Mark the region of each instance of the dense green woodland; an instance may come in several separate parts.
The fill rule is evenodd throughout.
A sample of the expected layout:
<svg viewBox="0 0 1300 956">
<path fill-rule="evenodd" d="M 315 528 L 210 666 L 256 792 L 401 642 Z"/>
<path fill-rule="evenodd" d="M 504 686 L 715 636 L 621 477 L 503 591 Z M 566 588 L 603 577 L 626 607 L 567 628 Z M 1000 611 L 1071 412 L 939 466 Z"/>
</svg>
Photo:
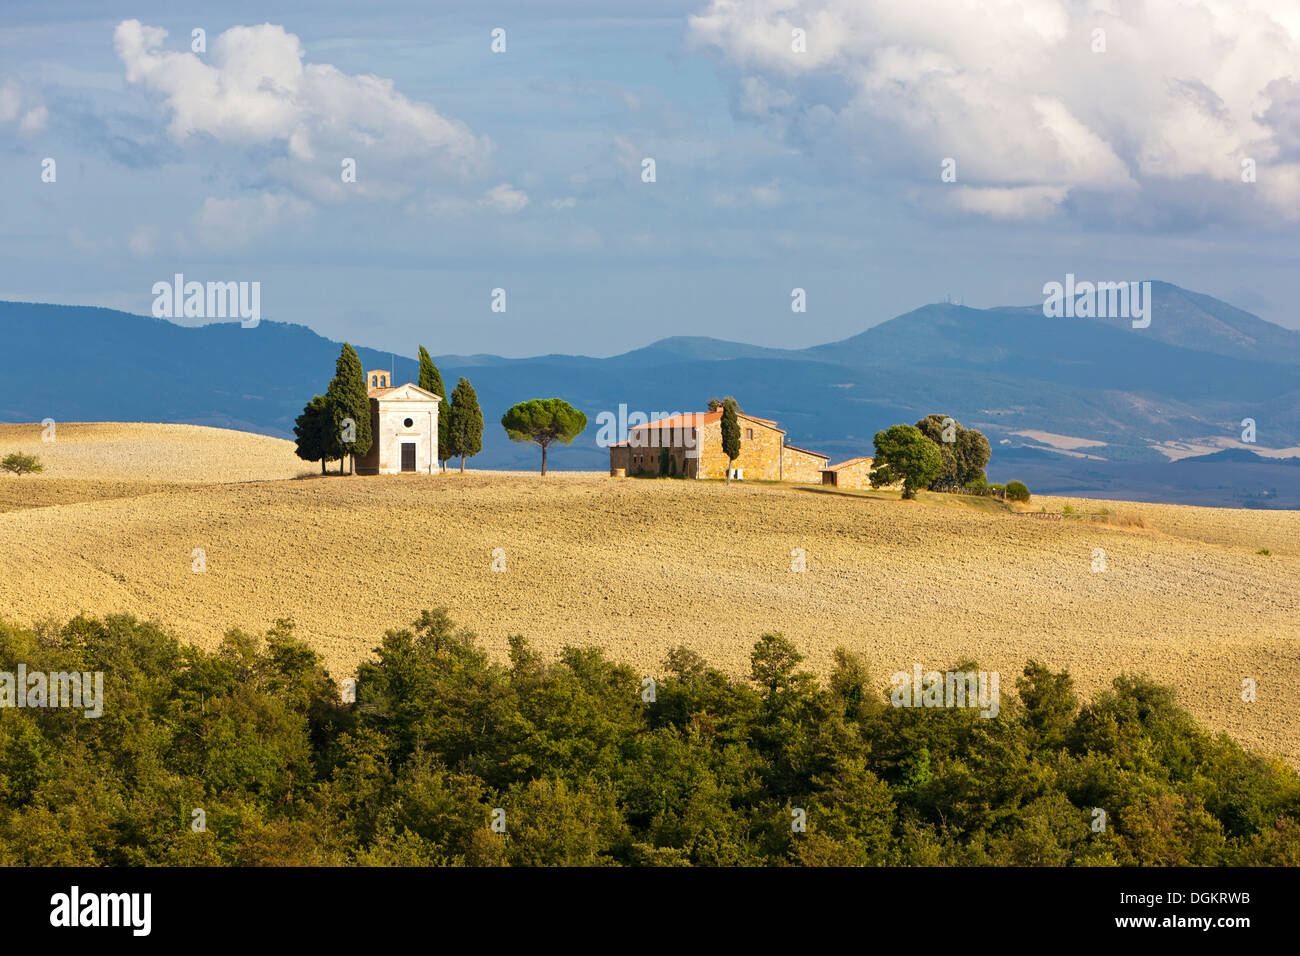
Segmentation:
<svg viewBox="0 0 1300 956">
<path fill-rule="evenodd" d="M 1166 687 L 1123 675 L 1089 704 L 1076 699 L 1070 678 L 1029 662 L 1013 696 L 1006 679 L 998 718 L 980 718 L 975 710 L 895 709 L 864 660 L 841 650 L 825 683 L 799 668 L 801 656 L 781 635 L 763 635 L 752 653 L 752 681 L 731 680 L 685 647 L 669 653 L 652 703 L 642 700 L 642 675 L 605 659 L 598 649 L 571 649 L 549 662 L 514 637 L 508 665 L 495 663 L 443 611 L 427 612 L 409 629 L 390 631 L 358 676 L 356 704 L 342 703 L 339 687 L 285 620 L 261 638 L 232 630 L 217 653 L 205 653 L 131 617 L 89 618 L 28 630 L 0 624 L 0 670 L 104 671 L 104 715 L 94 720 L 66 708 L 0 710 L 0 861 L 6 864 L 365 865 L 1300 865 L 1300 778 L 1283 764 L 1200 730 Z M 795 808 L 806 810 L 807 832 L 791 832 Z M 494 807 L 505 811 L 505 833 L 490 828 Z M 1097 806 L 1108 814 L 1104 833 L 1091 828 Z M 195 807 L 206 814 L 206 833 L 191 828 Z"/>
</svg>

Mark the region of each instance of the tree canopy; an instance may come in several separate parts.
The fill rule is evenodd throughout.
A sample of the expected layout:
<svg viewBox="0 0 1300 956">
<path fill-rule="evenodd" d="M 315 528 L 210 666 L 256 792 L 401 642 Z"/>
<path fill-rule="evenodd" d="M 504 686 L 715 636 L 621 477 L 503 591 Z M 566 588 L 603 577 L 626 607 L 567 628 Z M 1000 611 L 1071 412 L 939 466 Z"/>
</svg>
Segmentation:
<svg viewBox="0 0 1300 956">
<path fill-rule="evenodd" d="M 875 488 L 901 481 L 904 483 L 903 498 L 914 498 L 917 490 L 928 486 L 941 471 L 942 460 L 938 446 L 914 426 L 899 424 L 877 433 L 874 439 L 875 452 L 871 482 Z"/>
<path fill-rule="evenodd" d="M 991 455 L 991 448 L 985 436 L 977 430 L 965 428 L 949 415 L 933 414 L 917 422 L 915 426 L 919 431 L 935 443 L 939 450 L 942 463 L 939 474 L 928 484 L 932 490 L 964 487 L 976 483 L 985 478 L 985 470 Z"/>
<path fill-rule="evenodd" d="M 516 404 L 502 416 L 501 423 L 511 441 L 518 442 L 529 442 L 539 445 L 542 453 L 541 474 L 546 475 L 548 447 L 555 441 L 568 446 L 586 427 L 587 421 L 585 414 L 559 398 L 536 399 Z"/>
<path fill-rule="evenodd" d="M 444 610 L 434 609 L 382 635 L 348 695 L 288 619 L 259 634 L 232 629 L 212 652 L 183 644 L 159 625 L 119 615 L 25 628 L 0 621 L 0 670 L 104 672 L 105 708 L 96 720 L 57 707 L 0 708 L 0 865 L 9 866 L 452 866 L 1109 865 L 1143 866 L 1300 865 L 1300 776 L 1279 759 L 1246 750 L 1226 735 L 1208 733 L 1178 704 L 1175 691 L 1140 676 L 1122 675 L 1088 700 L 1079 698 L 1069 674 L 1030 660 L 1013 687 L 1005 680 L 996 717 L 969 707 L 930 709 L 890 706 L 889 677 L 847 649 L 836 650 L 824 680 L 801 668 L 800 651 L 779 632 L 759 636 L 751 658 L 751 681 L 727 675 L 686 646 L 671 649 L 655 674 L 655 693 L 646 699 L 643 670 L 609 660 L 598 647 L 571 647 L 543 656 L 521 635 L 508 638 L 508 660 L 497 660 Z M 805 831 L 791 827 L 796 808 L 807 818 Z M 978 670 L 975 662 L 955 662 L 952 670 Z"/>
</svg>

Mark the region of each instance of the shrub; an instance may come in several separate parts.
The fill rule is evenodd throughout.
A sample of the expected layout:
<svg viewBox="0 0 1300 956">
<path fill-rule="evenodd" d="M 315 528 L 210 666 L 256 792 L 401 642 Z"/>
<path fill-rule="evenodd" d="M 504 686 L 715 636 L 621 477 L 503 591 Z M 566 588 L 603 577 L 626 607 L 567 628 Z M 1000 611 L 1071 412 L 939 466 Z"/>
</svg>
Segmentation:
<svg viewBox="0 0 1300 956">
<path fill-rule="evenodd" d="M 1010 481 L 1006 487 L 1006 496 L 1007 500 L 1019 502 L 1026 502 L 1030 500 L 1030 494 L 1029 490 L 1025 484 L 1019 481 Z"/>
<path fill-rule="evenodd" d="M 37 473 L 43 471 L 43 465 L 36 456 L 23 453 L 15 452 L 6 456 L 0 463 L 0 469 L 19 475 L 27 473 Z"/>
</svg>

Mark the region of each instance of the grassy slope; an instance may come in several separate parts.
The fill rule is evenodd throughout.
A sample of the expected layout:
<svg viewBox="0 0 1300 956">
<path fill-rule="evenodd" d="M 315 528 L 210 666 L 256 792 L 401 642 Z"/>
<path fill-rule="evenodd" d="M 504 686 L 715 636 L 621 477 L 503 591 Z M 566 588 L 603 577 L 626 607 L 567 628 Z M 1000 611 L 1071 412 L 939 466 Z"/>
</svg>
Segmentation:
<svg viewBox="0 0 1300 956">
<path fill-rule="evenodd" d="M 422 608 L 445 604 L 499 656 L 510 633 L 525 633 L 548 653 L 566 644 L 600 644 L 615 658 L 656 675 L 668 647 L 688 643 L 734 675 L 747 674 L 749 648 L 763 631 L 783 630 L 824 673 L 838 644 L 864 652 L 878 682 L 916 662 L 939 668 L 968 657 L 1013 679 L 1029 656 L 1072 671 L 1089 693 L 1123 670 L 1144 671 L 1181 689 L 1181 702 L 1211 726 L 1300 764 L 1300 665 L 1293 654 L 1300 622 L 1300 514 L 1036 498 L 1027 508 L 1137 511 L 1147 529 L 1080 520 L 1036 521 L 995 501 L 931 495 L 901 503 L 894 492 L 835 492 L 817 487 L 674 481 L 615 481 L 600 475 L 464 475 L 201 484 L 213 459 L 251 468 L 257 461 L 242 434 L 201 429 L 214 454 L 168 459 L 162 481 L 149 458 L 152 425 L 111 436 L 131 447 L 117 481 L 87 477 L 102 465 L 105 445 L 69 427 L 59 433 L 63 473 L 0 479 L 0 564 L 0 613 L 24 622 L 86 611 L 125 611 L 156 619 L 210 648 L 231 624 L 261 631 L 280 616 L 292 616 L 337 674 L 347 673 L 368 654 L 378 631 L 410 622 Z M 302 466 L 283 445 L 270 446 L 265 466 L 275 475 L 295 475 Z M 1241 679 L 1260 680 L 1260 699 L 1250 706 L 1239 701 Z M 1093 573 L 1089 564 L 1097 547 L 1108 553 L 1107 573 Z M 808 572 L 790 571 L 795 547 L 807 554 Z M 207 573 L 191 571 L 193 549 L 207 553 Z M 497 547 L 508 557 L 505 574 L 490 570 Z"/>
</svg>

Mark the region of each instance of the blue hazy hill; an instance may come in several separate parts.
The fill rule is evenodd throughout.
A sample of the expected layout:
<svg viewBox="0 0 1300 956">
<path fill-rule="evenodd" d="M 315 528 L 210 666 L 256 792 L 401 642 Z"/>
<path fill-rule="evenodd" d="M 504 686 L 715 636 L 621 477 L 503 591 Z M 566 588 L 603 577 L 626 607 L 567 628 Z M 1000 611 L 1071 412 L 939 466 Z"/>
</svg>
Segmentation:
<svg viewBox="0 0 1300 956">
<path fill-rule="evenodd" d="M 558 354 L 516 360 L 487 355 L 434 357 L 450 390 L 461 375 L 472 380 L 487 422 L 479 467 L 535 467 L 535 448 L 510 444 L 497 423 L 504 410 L 521 399 L 559 395 L 586 412 L 591 423 L 585 435 L 553 456 L 554 467 L 592 469 L 607 464 L 607 453 L 596 444 L 596 415 L 621 406 L 647 413 L 700 410 L 711 396 L 736 395 L 745 411 L 782 422 L 792 443 L 844 458 L 871 452 L 871 437 L 878 429 L 940 410 L 988 434 L 995 450 L 991 477 L 1019 469 L 1036 491 L 1101 492 L 1139 481 L 1130 468 L 1140 466 L 1163 500 L 1201 500 L 1206 467 L 1169 462 L 1152 448 L 1156 442 L 1239 436 L 1242 418 L 1255 418 L 1263 447 L 1300 446 L 1300 335 L 1217 300 L 1164 283 L 1153 283 L 1153 322 L 1149 329 L 1135 330 L 1125 321 L 1044 317 L 1040 307 L 977 309 L 943 303 L 925 306 L 841 341 L 799 350 L 774 349 L 701 337 L 673 337 L 607 359 Z M 294 419 L 311 396 L 325 390 L 340 346 L 306 327 L 265 320 L 252 329 L 231 321 L 193 327 L 101 308 L 0 302 L 0 335 L 6 363 L 0 387 L 0 421 L 161 421 L 216 425 L 290 437 Z M 1083 459 L 1044 449 L 1024 431 L 1049 432 L 1101 441 Z M 365 368 L 394 368 L 397 382 L 416 379 L 415 360 L 354 344 Z M 1207 466 L 1248 472 L 1300 474 L 1275 462 L 1222 459 Z M 1278 488 L 1270 506 L 1300 498 L 1299 485 Z"/>
</svg>

